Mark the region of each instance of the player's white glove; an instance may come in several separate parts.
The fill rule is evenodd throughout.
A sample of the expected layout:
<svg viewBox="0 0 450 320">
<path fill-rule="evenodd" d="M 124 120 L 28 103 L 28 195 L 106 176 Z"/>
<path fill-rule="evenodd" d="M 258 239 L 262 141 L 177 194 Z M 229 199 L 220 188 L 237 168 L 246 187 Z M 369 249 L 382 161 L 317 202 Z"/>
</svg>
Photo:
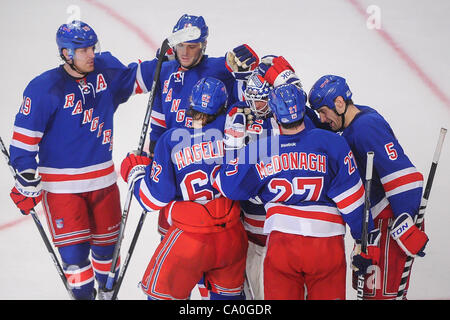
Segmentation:
<svg viewBox="0 0 450 320">
<path fill-rule="evenodd" d="M 293 84 L 301 88 L 303 87 L 299 78 L 295 73 L 295 71 L 286 59 L 282 56 L 267 55 L 261 58 L 261 62 L 258 67 L 259 72 L 270 85 L 276 87 L 282 84 L 288 83 Z"/>
<path fill-rule="evenodd" d="M 425 255 L 424 250 L 427 243 L 429 239 L 428 239 L 427 235 L 414 224 L 413 220 L 409 214 L 405 212 L 398 216 L 394 222 L 391 231 L 391 235 L 393 238 L 407 255 L 413 257 L 418 256 L 422 257 Z"/>
<path fill-rule="evenodd" d="M 234 107 L 229 112 L 226 117 L 224 133 L 224 150 L 236 150 L 242 148 L 246 143 L 246 131 L 247 119 L 244 113 L 242 108 Z"/>
</svg>

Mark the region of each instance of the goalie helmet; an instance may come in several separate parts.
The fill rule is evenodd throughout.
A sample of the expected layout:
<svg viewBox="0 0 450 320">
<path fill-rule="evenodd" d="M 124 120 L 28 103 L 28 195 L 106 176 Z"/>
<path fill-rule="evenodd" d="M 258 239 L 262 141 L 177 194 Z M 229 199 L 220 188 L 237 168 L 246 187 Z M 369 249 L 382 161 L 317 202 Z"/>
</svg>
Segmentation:
<svg viewBox="0 0 450 320">
<path fill-rule="evenodd" d="M 56 34 L 56 42 L 58 47 L 59 53 L 62 57 L 62 51 L 64 48 L 68 50 L 68 55 L 70 59 L 73 59 L 75 53 L 75 49 L 82 48 L 86 48 L 91 46 L 95 46 L 98 42 L 97 36 L 94 30 L 87 24 L 81 21 L 75 20 L 70 23 L 64 24 L 59 27 Z"/>
<path fill-rule="evenodd" d="M 191 40 L 185 42 L 192 43 L 204 43 L 207 39 L 209 32 L 208 26 L 207 26 L 203 17 L 201 16 L 197 16 L 185 14 L 184 15 L 180 17 L 180 18 L 176 24 L 173 29 L 173 33 L 187 27 L 192 26 L 198 27 L 200 29 L 201 33 L 199 38 Z"/>
<path fill-rule="evenodd" d="M 325 75 L 315 82 L 309 93 L 309 103 L 312 109 L 317 110 L 322 106 L 326 106 L 331 109 L 335 109 L 335 105 L 334 102 L 337 97 L 341 95 L 345 102 L 346 101 L 350 100 L 352 96 L 352 92 L 347 84 L 345 79 L 339 76 L 331 75 Z"/>
<path fill-rule="evenodd" d="M 228 96 L 226 88 L 223 82 L 215 78 L 210 77 L 206 77 L 199 80 L 193 88 L 190 101 L 191 101 L 191 108 L 196 111 L 210 115 L 215 115 L 221 111 L 221 109 L 226 107 Z"/>
<path fill-rule="evenodd" d="M 306 104 L 307 98 L 306 93 L 295 85 L 291 84 L 284 84 L 277 87 L 270 92 L 269 97 L 268 103 L 272 111 L 275 115 L 278 122 L 285 124 L 292 123 L 303 119 L 306 111 Z"/>
<path fill-rule="evenodd" d="M 244 92 L 244 96 L 250 108 L 254 114 L 258 118 L 264 118 L 268 116 L 271 111 L 269 107 L 267 102 L 270 90 L 272 88 L 270 84 L 260 75 L 258 71 L 252 73 L 247 81 L 246 88 Z M 261 105 L 257 105 L 256 102 L 261 102 Z"/>
</svg>

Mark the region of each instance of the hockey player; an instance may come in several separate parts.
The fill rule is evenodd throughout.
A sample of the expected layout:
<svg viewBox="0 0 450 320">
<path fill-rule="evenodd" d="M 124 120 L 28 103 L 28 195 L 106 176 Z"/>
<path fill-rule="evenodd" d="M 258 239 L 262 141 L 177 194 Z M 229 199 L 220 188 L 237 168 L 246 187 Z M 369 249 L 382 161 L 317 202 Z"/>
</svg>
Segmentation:
<svg viewBox="0 0 450 320">
<path fill-rule="evenodd" d="M 97 49 L 98 39 L 93 29 L 84 22 L 75 21 L 60 26 L 56 34 L 56 41 L 63 64 L 36 77 L 28 85 L 23 94 L 23 102 L 15 118 L 14 129 L 10 150 L 12 164 L 18 173 L 11 197 L 25 215 L 43 198 L 43 205 L 52 239 L 61 256 L 64 271 L 76 299 L 91 299 L 95 297 L 94 278 L 99 284 L 98 298 L 107 298 L 108 294 L 103 289 L 112 261 L 113 250 L 118 236 L 121 213 L 119 190 L 116 181 L 117 177 L 112 159 L 113 135 L 113 116 L 118 106 L 135 93 L 143 92 L 142 73 L 151 75 L 156 65 L 156 61 L 139 64 L 134 63 L 126 67 L 108 52 L 99 53 Z"/>
<path fill-rule="evenodd" d="M 354 154 L 361 176 L 365 176 L 366 153 L 370 150 L 375 152 L 373 172 L 372 188 L 370 196 L 371 210 L 376 227 L 381 229 L 381 238 L 380 249 L 383 253 L 378 266 L 366 280 L 364 295 L 365 299 L 392 299 L 396 297 L 407 256 L 423 256 L 428 237 L 425 233 L 414 225 L 413 220 L 418 212 L 422 194 L 423 178 L 408 158 L 387 121 L 375 110 L 367 106 L 355 105 L 352 100 L 352 93 L 345 79 L 334 75 L 325 75 L 316 81 L 309 93 L 309 102 L 312 108 L 318 111 L 322 122 L 329 123 L 333 131 L 342 131 L 342 136 L 347 140 Z"/>
<path fill-rule="evenodd" d="M 206 54 L 207 41 L 209 34 L 209 29 L 203 17 L 185 14 L 179 18 L 173 29 L 173 33 L 187 26 L 196 26 L 202 31 L 199 38 L 177 45 L 173 50 L 173 55 L 169 57 L 168 62 L 164 63 L 161 72 L 160 83 L 155 98 L 152 114 L 149 151 L 153 155 L 155 145 L 162 133 L 171 128 L 192 127 L 192 117 L 187 114 L 190 104 L 189 99 L 193 86 L 203 77 L 213 77 L 222 81 L 225 85 L 229 94 L 227 106 L 229 106 L 239 99 L 239 92 L 236 80 L 241 81 L 257 67 L 259 59 L 256 53 L 247 45 L 241 45 L 229 52 L 223 57 L 211 57 Z M 158 226 L 158 231 L 163 237 L 169 226 L 165 218 L 164 207 L 160 212 Z M 208 293 L 200 283 L 201 294 L 204 299 L 208 299 Z"/>
<path fill-rule="evenodd" d="M 267 245 L 267 254 L 264 261 L 264 299 L 345 299 L 346 267 L 344 244 L 345 224 L 350 225 L 352 237 L 360 240 L 362 222 L 364 195 L 364 188 L 349 147 L 344 139 L 327 131 L 318 129 L 305 130 L 304 118 L 305 112 L 306 94 L 296 86 L 291 84 L 285 84 L 273 89 L 269 95 L 269 105 L 280 128 L 281 136 L 273 136 L 259 142 L 257 146 L 251 143 L 241 150 L 237 159 L 220 168 L 213 185 L 226 197 L 237 200 L 258 197 L 264 203 L 267 214 L 263 232 L 269 234 Z M 374 221 L 370 220 L 369 225 L 371 236 L 369 255 L 363 257 L 364 263 L 376 263 L 377 257 L 376 243 L 378 230 L 372 230 Z M 356 258 L 354 263 L 361 273 L 368 265 L 359 264 Z M 252 156 L 256 147 L 258 156 L 253 162 Z"/>
<path fill-rule="evenodd" d="M 212 187 L 211 178 L 214 172 L 223 161 L 224 154 L 223 143 L 223 131 L 227 98 L 225 84 L 214 78 L 208 77 L 199 80 L 192 90 L 191 107 L 188 113 L 193 119 L 191 128 L 173 128 L 166 131 L 158 140 L 151 165 L 149 158 L 131 153 L 123 160 L 121 167 L 121 175 L 129 184 L 134 183 L 134 194 L 143 208 L 149 211 L 155 211 L 167 206 L 166 217 L 171 225 L 150 261 L 141 283 L 141 288 L 150 299 L 187 299 L 194 287 L 204 275 L 207 288 L 211 291 L 211 299 L 243 299 L 243 288 L 247 239 L 240 217 L 239 203 L 221 196 L 219 192 Z"/>
<path fill-rule="evenodd" d="M 155 102 L 152 114 L 150 141 L 150 153 L 153 153 L 154 146 L 161 135 L 165 130 L 175 127 L 192 127 L 192 118 L 186 114 L 189 107 L 189 97 L 193 87 L 202 77 L 213 77 L 222 81 L 229 92 L 228 106 L 239 99 L 235 83 L 237 79 L 243 79 L 247 76 L 257 67 L 259 59 L 256 53 L 247 45 L 241 45 L 227 53 L 225 57 L 210 57 L 205 54 L 209 29 L 203 17 L 184 14 L 174 26 L 173 33 L 187 26 L 196 26 L 202 31 L 199 38 L 177 45 L 173 50 L 176 59 L 164 63 L 161 73 L 160 88 L 155 97 Z"/>
<path fill-rule="evenodd" d="M 225 129 L 225 135 L 227 139 L 227 148 L 240 149 L 245 144 L 257 141 L 272 135 L 279 135 L 280 128 L 268 105 L 268 96 L 273 87 L 286 83 L 294 84 L 301 88 L 301 82 L 291 66 L 283 56 L 268 55 L 261 58 L 261 62 L 244 84 L 244 102 L 236 103 L 228 113 Z M 249 287 L 245 286 L 247 298 L 252 298 L 259 301 L 264 298 L 262 265 L 266 250 L 266 235 L 263 230 L 266 213 L 263 204 L 257 199 L 241 201 L 241 211 L 249 241 L 249 247 L 247 253 L 246 273 Z M 244 132 L 240 132 L 234 125 L 235 119 L 239 117 L 238 111 L 244 113 L 248 121 Z M 314 128 L 314 123 L 305 115 L 305 124 L 307 129 Z"/>
</svg>

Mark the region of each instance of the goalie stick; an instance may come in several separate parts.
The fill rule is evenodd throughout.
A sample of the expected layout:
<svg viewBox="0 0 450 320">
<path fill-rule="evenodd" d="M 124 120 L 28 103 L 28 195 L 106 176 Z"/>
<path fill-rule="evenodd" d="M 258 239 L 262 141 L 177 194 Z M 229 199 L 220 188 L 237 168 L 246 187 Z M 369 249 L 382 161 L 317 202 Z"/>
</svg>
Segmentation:
<svg viewBox="0 0 450 320">
<path fill-rule="evenodd" d="M 59 261 L 57 257 L 41 223 L 34 209 L 30 209 L 30 213 L 44 243 L 62 281 L 71 299 L 75 299 L 75 298 Z M 0 144 L 1 150 L 15 179 L 16 174 L 16 170 L 12 166 L 10 162 L 10 156 L 6 147 L 1 137 L 0 138 Z"/>
<path fill-rule="evenodd" d="M 437 146 L 436 146 L 432 162 L 427 180 L 426 185 L 419 209 L 416 219 L 415 225 L 420 229 L 424 220 L 424 216 L 431 190 L 440 155 L 447 130 L 446 128 L 441 128 Z M 406 260 L 398 290 L 396 300 L 403 300 L 406 293 L 406 287 L 411 270 L 412 264 L 415 258 L 408 256 Z"/>
<path fill-rule="evenodd" d="M 160 50 L 158 57 L 158 62 L 155 71 L 151 88 L 145 116 L 140 136 L 138 147 L 138 155 L 142 154 L 143 149 L 151 117 L 156 89 L 159 80 L 164 56 L 169 49 L 180 43 L 186 42 L 200 37 L 201 33 L 200 29 L 198 27 L 190 26 L 173 33 L 163 41 Z M 129 188 L 125 202 L 121 220 L 119 233 L 117 242 L 113 253 L 113 257 L 110 271 L 107 278 L 106 287 L 107 290 L 113 290 L 116 273 L 116 268 L 124 233 L 133 194 L 132 188 Z M 145 219 L 146 211 L 144 210 L 141 216 L 142 222 Z M 143 223 L 138 223 L 139 233 Z M 126 261 L 128 265 L 129 258 L 127 257 Z M 127 268 L 125 264 L 123 268 Z M 122 272 L 122 278 L 124 273 Z"/>
<path fill-rule="evenodd" d="M 372 178 L 373 166 L 374 152 L 372 151 L 367 152 L 367 153 L 365 190 L 365 194 L 364 211 L 362 228 L 361 239 L 361 252 L 367 254 L 368 238 L 368 228 L 370 212 L 370 194 Z M 363 274 L 358 276 L 357 283 L 357 300 L 363 300 L 364 287 L 365 281 L 365 275 Z"/>
</svg>

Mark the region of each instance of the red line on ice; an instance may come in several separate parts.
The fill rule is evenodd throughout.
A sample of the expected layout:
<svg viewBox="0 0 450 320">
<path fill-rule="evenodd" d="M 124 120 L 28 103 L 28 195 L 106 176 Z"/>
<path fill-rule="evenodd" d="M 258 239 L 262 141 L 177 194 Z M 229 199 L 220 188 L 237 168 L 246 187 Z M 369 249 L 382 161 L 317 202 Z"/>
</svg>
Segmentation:
<svg viewBox="0 0 450 320">
<path fill-rule="evenodd" d="M 132 32 L 136 34 L 144 43 L 152 49 L 152 51 L 156 51 L 159 47 L 159 46 L 152 38 L 147 35 L 145 31 L 138 26 L 133 23 L 128 19 L 121 15 L 111 7 L 107 5 L 96 0 L 82 0 L 94 6 L 116 20 Z"/>
<path fill-rule="evenodd" d="M 450 107 L 450 100 L 444 93 L 422 69 L 406 52 L 393 38 L 385 29 L 379 28 L 381 29 L 375 29 L 380 37 L 387 43 L 408 66 L 425 84 L 433 93 L 436 97 L 448 107 Z M 367 19 L 368 15 L 362 4 L 357 0 L 347 0 L 358 12 L 361 15 Z"/>
</svg>

